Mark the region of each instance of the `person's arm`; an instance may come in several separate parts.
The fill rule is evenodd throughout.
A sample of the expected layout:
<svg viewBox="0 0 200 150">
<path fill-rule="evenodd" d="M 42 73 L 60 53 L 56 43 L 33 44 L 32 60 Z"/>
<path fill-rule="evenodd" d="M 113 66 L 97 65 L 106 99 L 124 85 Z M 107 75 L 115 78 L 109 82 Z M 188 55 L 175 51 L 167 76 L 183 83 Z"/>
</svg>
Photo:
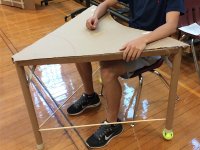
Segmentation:
<svg viewBox="0 0 200 150">
<path fill-rule="evenodd" d="M 166 23 L 163 25 L 159 27 L 152 32 L 143 37 L 143 38 L 146 42 L 147 44 L 155 41 L 169 36 L 176 32 L 178 24 L 180 13 L 181 12 L 177 12 L 171 11 L 172 12 L 168 12 L 166 16 Z"/>
<path fill-rule="evenodd" d="M 95 30 L 97 26 L 98 22 L 98 19 L 102 17 L 107 11 L 107 9 L 114 5 L 119 1 L 115 0 L 105 0 L 105 1 L 98 5 L 98 6 L 95 11 L 93 16 L 89 18 L 86 22 L 86 27 L 91 30 Z"/>
<path fill-rule="evenodd" d="M 137 59 L 141 54 L 144 49 L 145 49 L 146 45 L 157 40 L 167 37 L 172 34 L 175 33 L 177 28 L 180 14 L 180 12 L 176 11 L 171 11 L 166 14 L 166 23 L 161 26 L 157 28 L 153 31 L 143 36 L 138 38 L 138 39 L 133 40 L 125 44 L 121 49 L 123 52 L 123 59 L 127 61 L 127 62 L 131 60 Z"/>
</svg>

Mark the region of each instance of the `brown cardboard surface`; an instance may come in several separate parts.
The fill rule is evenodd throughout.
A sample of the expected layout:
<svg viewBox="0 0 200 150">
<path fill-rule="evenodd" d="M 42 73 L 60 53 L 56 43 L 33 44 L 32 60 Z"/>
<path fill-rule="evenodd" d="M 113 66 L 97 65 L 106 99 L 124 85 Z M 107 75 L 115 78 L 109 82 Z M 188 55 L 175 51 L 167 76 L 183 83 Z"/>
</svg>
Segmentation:
<svg viewBox="0 0 200 150">
<path fill-rule="evenodd" d="M 140 36 L 147 33 L 146 31 L 139 30 L 127 27 L 122 25 L 117 22 L 108 14 L 101 18 L 97 29 L 93 31 L 87 29 L 85 24 L 87 19 L 92 16 L 97 6 L 92 6 L 70 21 L 66 23 L 54 31 L 24 49 L 12 57 L 15 62 L 27 60 L 40 60 L 48 58 L 59 58 L 75 56 L 82 56 L 84 60 L 84 56 L 95 56 L 105 54 L 113 54 L 118 52 L 122 45 L 131 40 Z M 168 38 L 163 39 L 150 44 L 146 47 L 145 51 L 163 48 L 184 47 L 188 45 L 174 39 L 168 37 Z"/>
</svg>

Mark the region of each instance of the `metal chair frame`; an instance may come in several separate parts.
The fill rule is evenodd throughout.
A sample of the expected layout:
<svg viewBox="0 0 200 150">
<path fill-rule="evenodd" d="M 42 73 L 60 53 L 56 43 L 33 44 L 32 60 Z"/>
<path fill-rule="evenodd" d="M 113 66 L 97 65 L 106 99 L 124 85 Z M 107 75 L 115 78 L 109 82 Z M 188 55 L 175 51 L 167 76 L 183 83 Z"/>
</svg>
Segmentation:
<svg viewBox="0 0 200 150">
<path fill-rule="evenodd" d="M 186 9 L 186 10 L 185 14 L 180 17 L 179 26 L 180 27 L 189 25 L 193 23 L 198 23 L 200 26 L 200 0 L 186 0 L 184 1 Z M 198 35 L 198 36 L 187 33 L 182 32 L 183 35 L 178 39 L 182 41 L 183 41 L 188 37 L 192 38 L 191 39 L 190 43 L 191 47 L 191 51 L 193 56 L 195 67 L 198 75 L 200 81 L 200 66 L 199 66 L 196 52 L 194 44 L 195 39 L 199 39 L 200 41 L 200 35 Z"/>
<path fill-rule="evenodd" d="M 136 98 L 133 114 L 133 120 L 135 120 L 138 108 L 141 95 L 141 94 L 143 83 L 144 78 L 143 78 L 142 74 L 146 72 L 150 72 L 159 77 L 163 83 L 164 83 L 168 90 L 170 89 L 169 84 L 166 80 L 162 75 L 162 74 L 155 70 L 155 69 L 160 67 L 162 64 L 164 60 L 162 59 L 164 58 L 160 58 L 163 60 L 158 60 L 157 62 L 150 66 L 144 67 L 141 69 L 136 70 L 135 72 L 139 72 L 138 71 L 140 72 L 135 74 L 129 78 L 128 79 L 134 78 L 134 77 L 138 76 L 139 81 L 137 89 Z M 102 96 L 103 96 L 103 89 L 104 87 L 102 83 L 101 91 L 99 95 Z M 159 63 L 158 66 L 154 64 Z M 177 100 L 179 100 L 179 98 L 177 95 Z M 132 101 L 134 97 L 133 96 L 131 101 Z M 134 124 L 133 124 L 130 126 L 134 126 Z"/>
</svg>

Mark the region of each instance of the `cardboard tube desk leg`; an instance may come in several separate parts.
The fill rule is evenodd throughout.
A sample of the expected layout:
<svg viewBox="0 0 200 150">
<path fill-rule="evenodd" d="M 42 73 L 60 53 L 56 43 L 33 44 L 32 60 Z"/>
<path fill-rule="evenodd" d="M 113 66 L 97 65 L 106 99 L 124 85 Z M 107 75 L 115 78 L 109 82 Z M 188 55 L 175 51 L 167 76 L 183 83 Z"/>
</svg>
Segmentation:
<svg viewBox="0 0 200 150">
<path fill-rule="evenodd" d="M 42 137 L 40 132 L 39 130 L 39 126 L 38 124 L 36 115 L 34 107 L 32 100 L 31 93 L 30 95 L 29 85 L 26 79 L 26 75 L 25 73 L 24 66 L 19 66 L 16 62 L 16 68 L 20 82 L 24 97 L 26 106 L 28 111 L 29 116 L 32 126 L 32 127 L 36 141 L 37 145 L 37 149 L 40 150 L 42 150 L 44 148 L 43 143 Z"/>
<path fill-rule="evenodd" d="M 165 127 L 166 127 L 163 131 L 163 135 L 164 139 L 169 140 L 171 140 L 173 137 L 173 132 L 172 128 L 173 128 L 174 111 L 176 99 L 177 91 L 178 80 L 180 69 L 181 59 L 182 53 L 182 49 L 180 49 L 174 56 L 172 71 L 171 75 L 170 88 L 168 100 L 167 114 L 166 119 L 166 123 Z"/>
</svg>

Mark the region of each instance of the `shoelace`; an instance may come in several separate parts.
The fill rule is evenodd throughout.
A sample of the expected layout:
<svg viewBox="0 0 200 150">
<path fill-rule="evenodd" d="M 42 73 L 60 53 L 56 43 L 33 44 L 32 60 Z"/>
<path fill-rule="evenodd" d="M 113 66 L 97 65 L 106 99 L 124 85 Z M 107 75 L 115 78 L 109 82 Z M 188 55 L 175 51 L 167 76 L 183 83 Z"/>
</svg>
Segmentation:
<svg viewBox="0 0 200 150">
<path fill-rule="evenodd" d="M 76 108 L 80 107 L 83 103 L 87 102 L 87 100 L 85 96 L 86 95 L 82 95 L 79 101 L 75 102 L 74 105 Z"/>
<path fill-rule="evenodd" d="M 105 136 L 109 131 L 112 131 L 112 129 L 110 125 L 103 125 L 101 126 L 100 126 L 98 130 L 94 133 L 94 135 L 98 140 L 102 140 L 100 139 Z"/>
</svg>

